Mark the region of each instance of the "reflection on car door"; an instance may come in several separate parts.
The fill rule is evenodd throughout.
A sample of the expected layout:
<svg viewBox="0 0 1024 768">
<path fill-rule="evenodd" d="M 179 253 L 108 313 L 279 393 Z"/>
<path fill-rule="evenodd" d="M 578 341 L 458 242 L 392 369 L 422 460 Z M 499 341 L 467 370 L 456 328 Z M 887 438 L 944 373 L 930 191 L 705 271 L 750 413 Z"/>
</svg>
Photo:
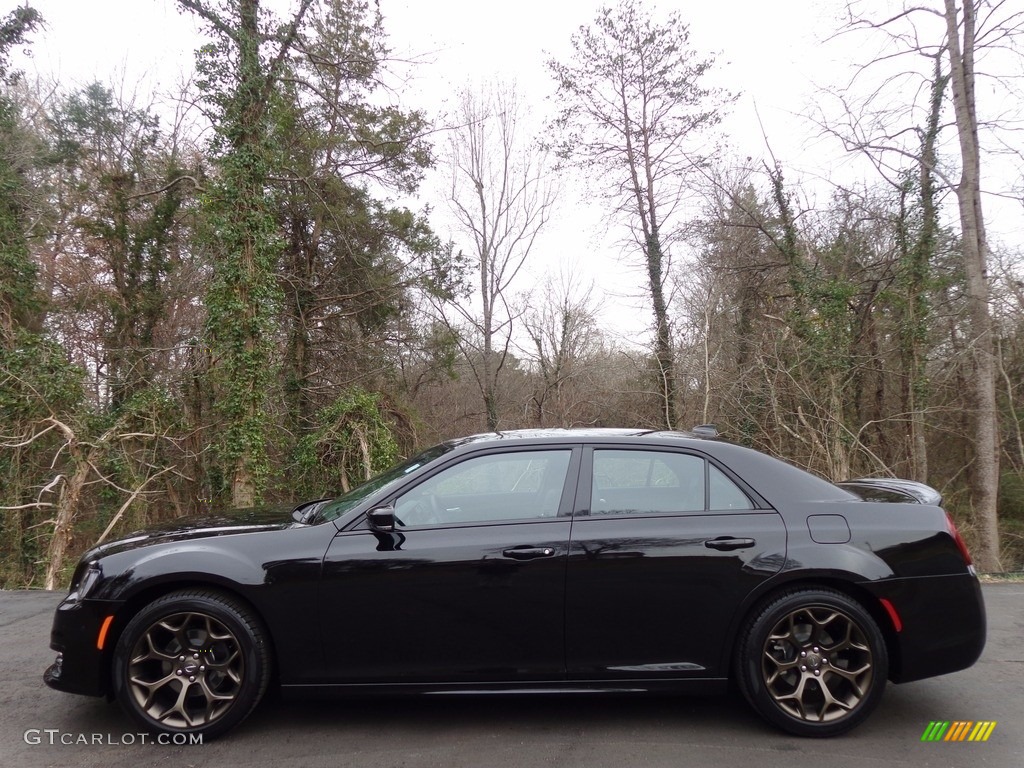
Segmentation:
<svg viewBox="0 0 1024 768">
<path fill-rule="evenodd" d="M 452 493 L 421 504 L 430 521 L 401 527 L 389 534 L 357 529 L 336 535 L 325 557 L 320 603 L 329 681 L 336 683 L 514 682 L 564 679 L 564 585 L 572 500 L 581 449 L 557 448 L 523 460 L 524 451 L 489 452 L 490 460 L 469 464 L 475 457 L 454 460 L 426 481 L 396 493 L 393 506 L 412 518 L 427 490 Z M 512 478 L 506 486 L 490 481 L 482 488 L 480 478 Z M 544 499 L 551 498 L 552 471 L 557 472 L 557 487 L 550 507 Z M 474 508 L 489 520 L 466 519 Z"/>
<path fill-rule="evenodd" d="M 780 570 L 785 560 L 785 526 L 776 511 L 756 509 L 735 483 L 703 457 L 678 451 L 586 449 L 567 568 L 566 621 L 567 666 L 569 679 L 685 677 L 721 677 L 728 671 L 720 668 L 727 630 L 742 600 L 761 582 Z"/>
</svg>

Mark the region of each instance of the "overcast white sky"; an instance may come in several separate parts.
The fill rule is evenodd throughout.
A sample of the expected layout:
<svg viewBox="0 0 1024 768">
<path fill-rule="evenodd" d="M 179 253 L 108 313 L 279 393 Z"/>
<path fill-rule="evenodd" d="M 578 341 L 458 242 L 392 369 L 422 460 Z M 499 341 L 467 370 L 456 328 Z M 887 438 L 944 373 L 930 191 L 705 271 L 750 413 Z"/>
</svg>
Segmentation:
<svg viewBox="0 0 1024 768">
<path fill-rule="evenodd" d="M 548 56 L 565 56 L 573 32 L 592 21 L 603 0 L 518 0 L 514 3 L 485 3 L 478 0 L 378 0 L 395 55 L 421 61 L 414 84 L 423 90 L 408 96 L 433 106 L 439 95 L 457 88 L 469 77 L 503 76 L 516 79 L 539 99 L 551 88 L 544 64 Z M 757 99 L 763 119 L 783 135 L 790 112 L 799 112 L 813 91 L 811 77 L 826 83 L 835 69 L 821 40 L 836 27 L 840 0 L 771 0 L 718 0 L 712 3 L 690 0 L 669 0 L 651 5 L 658 11 L 678 9 L 691 28 L 691 42 L 699 51 L 717 53 L 722 84 Z M 34 36 L 30 49 L 35 69 L 68 83 L 110 79 L 125 70 L 130 81 L 144 79 L 152 87 L 171 88 L 178 77 L 191 69 L 196 41 L 192 16 L 179 12 L 174 0 L 28 0 L 47 18 L 48 30 Z M 269 5 L 287 7 L 287 0 L 270 0 Z"/>
<path fill-rule="evenodd" d="M 650 5 L 659 13 L 677 8 L 691 29 L 690 43 L 699 51 L 718 54 L 717 83 L 742 95 L 724 128 L 738 156 L 764 157 L 766 150 L 761 124 L 775 154 L 791 176 L 802 173 L 818 177 L 850 172 L 849 158 L 843 158 L 837 146 L 819 138 L 811 125 L 799 116 L 814 102 L 819 87 L 844 81 L 851 59 L 869 56 L 871 51 L 823 42 L 838 26 L 842 0 L 664 0 Z M 403 103 L 436 113 L 444 109 L 444 100 L 469 79 L 515 78 L 539 115 L 547 111 L 552 82 L 543 65 L 549 57 L 567 58 L 572 32 L 592 21 L 603 0 L 519 0 L 505 4 L 473 0 L 379 0 L 394 56 L 419 61 L 401 95 Z M 192 16 L 179 12 L 173 0 L 29 0 L 47 19 L 48 29 L 32 37 L 31 58 L 20 64 L 27 73 L 60 80 L 65 87 L 95 81 L 126 82 L 129 88 L 169 93 L 191 71 L 197 39 Z M 603 227 L 601 211 L 589 207 L 568 188 L 556 221 L 536 247 L 531 272 L 518 288 L 525 290 L 546 272 L 558 272 L 558 264 L 576 262 L 582 280 L 595 279 L 599 293 L 608 296 L 604 326 L 612 326 L 627 339 L 636 339 L 649 324 L 648 312 L 636 297 L 642 294 L 642 274 L 623 266 L 616 243 L 621 237 Z M 441 211 L 446 205 L 427 184 L 422 201 Z M 1018 207 L 1003 227 L 1019 231 L 1022 222 Z M 287 7 L 287 0 L 272 0 L 269 5 Z M 447 224 L 439 218 L 435 225 L 442 231 Z"/>
</svg>

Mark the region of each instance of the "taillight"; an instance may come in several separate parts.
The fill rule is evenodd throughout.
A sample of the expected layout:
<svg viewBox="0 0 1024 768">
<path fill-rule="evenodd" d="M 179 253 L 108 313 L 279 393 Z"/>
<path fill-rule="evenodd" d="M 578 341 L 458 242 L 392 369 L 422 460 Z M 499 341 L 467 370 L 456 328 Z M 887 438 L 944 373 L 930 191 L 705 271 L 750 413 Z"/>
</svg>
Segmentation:
<svg viewBox="0 0 1024 768">
<path fill-rule="evenodd" d="M 948 512 L 946 512 L 946 517 L 948 530 L 955 542 L 967 566 L 972 565 L 972 559 L 966 545 L 955 524 Z"/>
</svg>

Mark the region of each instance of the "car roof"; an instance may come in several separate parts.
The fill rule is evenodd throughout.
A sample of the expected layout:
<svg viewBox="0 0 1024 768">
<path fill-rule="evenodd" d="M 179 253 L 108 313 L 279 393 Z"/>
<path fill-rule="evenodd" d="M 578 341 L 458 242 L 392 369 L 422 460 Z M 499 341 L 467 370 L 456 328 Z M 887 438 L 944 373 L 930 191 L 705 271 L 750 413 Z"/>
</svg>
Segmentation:
<svg viewBox="0 0 1024 768">
<path fill-rule="evenodd" d="M 774 506 L 793 500 L 851 500 L 857 498 L 854 494 L 787 462 L 760 451 L 718 439 L 716 433 L 708 425 L 700 428 L 704 433 L 634 428 L 558 428 L 522 429 L 475 434 L 442 443 L 456 453 L 488 446 L 521 441 L 525 444 L 598 443 L 652 447 L 673 445 L 706 453 L 721 461 L 740 476 L 753 490 Z"/>
<path fill-rule="evenodd" d="M 508 430 L 481 433 L 446 441 L 450 445 L 455 446 L 515 440 L 548 441 L 552 442 L 567 441 L 581 441 L 628 440 L 632 438 L 662 438 L 681 440 L 714 440 L 713 435 L 688 432 L 634 428 L 605 428 L 583 427 L 581 428 L 539 428 Z"/>
</svg>

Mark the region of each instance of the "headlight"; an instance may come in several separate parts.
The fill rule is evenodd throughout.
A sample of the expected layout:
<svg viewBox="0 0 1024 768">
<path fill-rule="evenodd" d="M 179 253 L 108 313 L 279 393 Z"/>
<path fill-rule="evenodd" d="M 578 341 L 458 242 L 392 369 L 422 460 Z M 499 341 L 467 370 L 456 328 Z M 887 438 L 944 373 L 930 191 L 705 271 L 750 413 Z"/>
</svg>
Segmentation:
<svg viewBox="0 0 1024 768">
<path fill-rule="evenodd" d="M 102 574 L 102 570 L 99 564 L 95 562 L 86 562 L 81 564 L 76 568 L 67 600 L 74 602 L 87 597 L 89 593 L 99 580 Z"/>
</svg>

